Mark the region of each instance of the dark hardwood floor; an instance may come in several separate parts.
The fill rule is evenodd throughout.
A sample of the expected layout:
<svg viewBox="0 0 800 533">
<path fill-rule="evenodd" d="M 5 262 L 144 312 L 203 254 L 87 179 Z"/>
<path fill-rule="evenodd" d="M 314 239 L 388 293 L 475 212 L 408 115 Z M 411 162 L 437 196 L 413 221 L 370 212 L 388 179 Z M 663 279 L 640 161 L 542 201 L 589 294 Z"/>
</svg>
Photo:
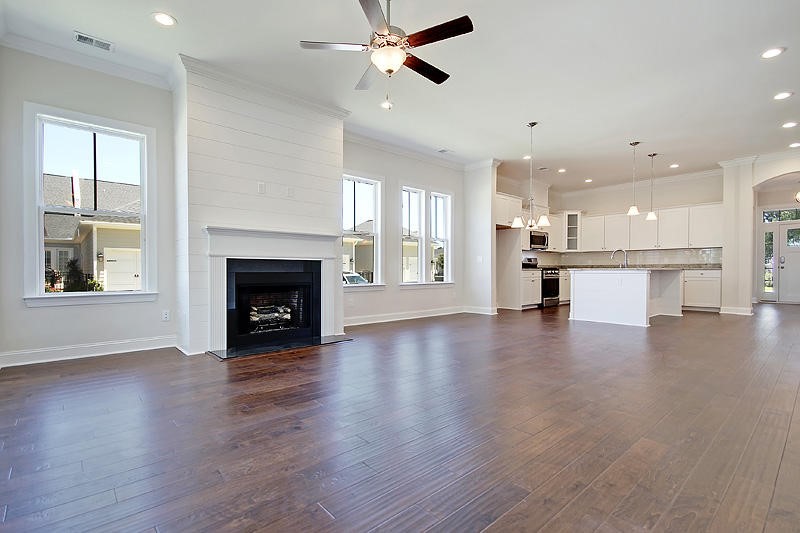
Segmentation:
<svg viewBox="0 0 800 533">
<path fill-rule="evenodd" d="M 91 531 L 481 531 L 800 531 L 800 416 L 797 412 L 800 377 L 800 306 L 761 305 L 753 318 L 689 312 L 684 318 L 658 317 L 650 329 L 568 322 L 566 307 L 488 317 L 467 314 L 348 329 L 355 341 L 283 354 L 219 362 L 211 356 L 185 357 L 169 349 L 0 370 L 0 530 Z"/>
</svg>

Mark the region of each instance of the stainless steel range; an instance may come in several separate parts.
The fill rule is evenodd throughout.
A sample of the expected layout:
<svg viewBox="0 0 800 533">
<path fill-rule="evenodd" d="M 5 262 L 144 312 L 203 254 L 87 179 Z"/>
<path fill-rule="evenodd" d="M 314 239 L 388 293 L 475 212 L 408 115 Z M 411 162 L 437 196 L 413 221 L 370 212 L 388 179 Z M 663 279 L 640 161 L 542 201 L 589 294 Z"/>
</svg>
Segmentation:
<svg viewBox="0 0 800 533">
<path fill-rule="evenodd" d="M 555 267 L 544 267 L 541 269 L 542 277 L 541 291 L 542 293 L 542 307 L 558 306 L 560 301 L 559 288 L 559 268 Z"/>
</svg>

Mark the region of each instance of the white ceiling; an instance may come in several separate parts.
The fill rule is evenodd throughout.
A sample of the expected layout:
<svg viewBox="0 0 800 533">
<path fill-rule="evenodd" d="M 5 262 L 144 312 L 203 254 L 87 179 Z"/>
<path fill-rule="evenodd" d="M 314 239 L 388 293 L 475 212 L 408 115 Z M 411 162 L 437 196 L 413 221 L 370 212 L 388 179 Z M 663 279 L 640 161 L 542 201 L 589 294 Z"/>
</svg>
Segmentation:
<svg viewBox="0 0 800 533">
<path fill-rule="evenodd" d="M 717 161 L 786 150 L 790 142 L 800 141 L 800 127 L 786 131 L 780 125 L 789 120 L 800 121 L 800 3 L 796 0 L 673 0 L 555 1 L 549 0 L 455 1 L 393 0 L 391 22 L 410 33 L 468 13 L 474 22 L 474 33 L 417 49 L 416 54 L 452 75 L 441 87 L 404 68 L 390 82 L 395 109 L 388 113 L 377 106 L 385 94 L 384 82 L 363 93 L 352 90 L 368 63 L 368 54 L 300 50 L 298 40 L 368 42 L 369 28 L 357 0 L 301 2 L 294 0 L 114 0 L 5 0 L 5 19 L 8 32 L 155 72 L 166 78 L 180 52 L 253 79 L 350 110 L 346 129 L 432 153 L 443 147 L 454 151 L 449 157 L 464 163 L 491 157 L 504 160 L 503 174 L 527 179 L 528 120 L 540 121 L 535 130 L 536 167 L 567 168 L 567 173 L 536 174 L 558 191 L 582 189 L 586 178 L 593 178 L 592 187 L 625 182 L 631 176 L 630 140 L 640 140 L 639 175 L 650 169 L 646 154 L 652 150 L 666 155 L 657 159 L 656 177 L 717 168 Z M 115 53 L 108 55 L 72 43 L 73 29 L 116 43 Z M 153 11 L 168 11 L 180 21 L 174 29 L 156 26 L 148 16 Z M 787 46 L 788 52 L 771 61 L 762 60 L 759 53 L 772 46 Z M 772 95 L 785 90 L 799 93 L 786 101 L 773 101 Z M 679 161 L 680 169 L 666 168 Z"/>
</svg>

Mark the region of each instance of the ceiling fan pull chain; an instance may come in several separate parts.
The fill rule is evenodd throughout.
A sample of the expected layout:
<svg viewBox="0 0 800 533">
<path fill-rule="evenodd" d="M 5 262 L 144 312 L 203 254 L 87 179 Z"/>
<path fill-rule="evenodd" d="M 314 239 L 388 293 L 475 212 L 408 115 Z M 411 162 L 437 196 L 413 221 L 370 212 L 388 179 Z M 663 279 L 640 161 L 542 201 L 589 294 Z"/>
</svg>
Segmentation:
<svg viewBox="0 0 800 533">
<path fill-rule="evenodd" d="M 391 6 L 391 0 L 386 0 L 387 9 L 386 16 L 387 22 L 387 26 L 391 27 L 391 9 L 390 4 Z"/>
</svg>

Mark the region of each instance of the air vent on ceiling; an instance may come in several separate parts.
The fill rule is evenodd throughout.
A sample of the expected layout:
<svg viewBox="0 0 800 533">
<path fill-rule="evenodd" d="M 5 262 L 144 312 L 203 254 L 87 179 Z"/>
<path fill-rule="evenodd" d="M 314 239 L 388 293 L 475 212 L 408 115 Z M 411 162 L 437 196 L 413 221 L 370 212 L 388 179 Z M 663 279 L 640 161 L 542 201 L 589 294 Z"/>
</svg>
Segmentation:
<svg viewBox="0 0 800 533">
<path fill-rule="evenodd" d="M 441 148 L 436 150 L 438 153 L 443 154 L 452 152 L 452 150 L 444 148 Z"/>
<path fill-rule="evenodd" d="M 74 38 L 76 42 L 97 48 L 101 50 L 108 51 L 113 51 L 113 43 L 99 39 L 77 31 L 74 31 Z"/>
</svg>

